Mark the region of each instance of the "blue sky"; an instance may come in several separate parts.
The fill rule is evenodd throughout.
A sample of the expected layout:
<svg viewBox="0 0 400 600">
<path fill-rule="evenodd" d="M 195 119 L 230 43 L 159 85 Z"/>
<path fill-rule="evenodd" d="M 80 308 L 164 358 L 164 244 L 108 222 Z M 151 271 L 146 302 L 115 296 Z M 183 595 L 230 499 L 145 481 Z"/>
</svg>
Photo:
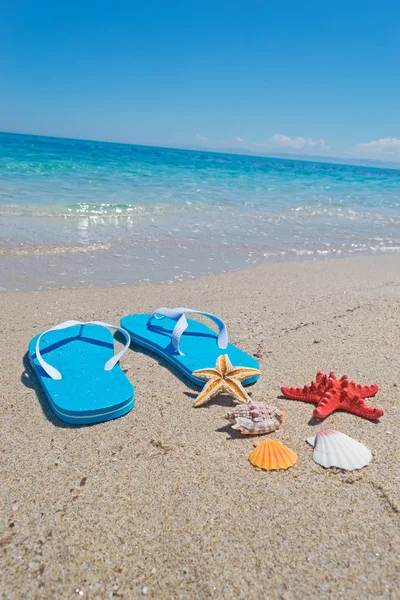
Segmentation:
<svg viewBox="0 0 400 600">
<path fill-rule="evenodd" d="M 241 150 L 267 154 L 288 153 L 400 160 L 400 3 L 386 0 L 276 1 L 248 0 L 227 2 L 219 0 L 109 1 L 32 1 L 1 2 L 0 42 L 0 130 L 154 145 Z"/>
</svg>

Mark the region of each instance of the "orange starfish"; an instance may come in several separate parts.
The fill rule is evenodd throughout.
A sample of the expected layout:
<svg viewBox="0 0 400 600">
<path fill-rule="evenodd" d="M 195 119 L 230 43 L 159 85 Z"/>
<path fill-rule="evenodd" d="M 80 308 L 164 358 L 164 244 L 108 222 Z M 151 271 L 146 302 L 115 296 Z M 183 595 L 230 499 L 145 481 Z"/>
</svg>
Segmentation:
<svg viewBox="0 0 400 600">
<path fill-rule="evenodd" d="M 204 387 L 196 399 L 193 405 L 195 407 L 202 405 L 219 393 L 225 391 L 241 403 L 249 402 L 251 399 L 240 382 L 260 374 L 258 369 L 242 366 L 232 366 L 228 354 L 218 356 L 215 368 L 208 368 L 197 370 L 193 372 L 194 376 L 207 381 Z"/>
<path fill-rule="evenodd" d="M 336 410 L 342 410 L 347 411 L 368 419 L 375 420 L 379 419 L 383 414 L 383 410 L 371 407 L 366 404 L 364 399 L 374 396 L 378 390 L 378 385 L 361 386 L 350 380 L 347 375 L 343 375 L 340 379 L 337 379 L 334 372 L 330 372 L 328 376 L 320 371 L 316 375 L 316 381 L 301 388 L 290 388 L 285 386 L 281 388 L 282 394 L 287 398 L 309 402 L 317 404 L 312 416 L 319 418 L 325 418 Z"/>
</svg>

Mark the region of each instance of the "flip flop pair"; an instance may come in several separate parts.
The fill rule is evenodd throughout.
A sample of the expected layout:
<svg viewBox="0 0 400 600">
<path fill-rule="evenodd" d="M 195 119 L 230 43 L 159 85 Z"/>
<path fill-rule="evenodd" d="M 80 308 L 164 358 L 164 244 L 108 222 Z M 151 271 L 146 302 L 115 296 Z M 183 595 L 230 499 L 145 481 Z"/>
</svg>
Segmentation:
<svg viewBox="0 0 400 600">
<path fill-rule="evenodd" d="M 49 329 L 31 340 L 28 350 L 29 358 L 54 413 L 63 421 L 73 424 L 92 424 L 116 418 L 128 413 L 134 407 L 134 388 L 119 365 L 119 361 L 130 345 L 131 341 L 161 356 L 191 381 L 200 386 L 204 386 L 205 381 L 191 375 L 193 371 L 212 366 L 220 354 L 228 354 L 232 364 L 258 368 L 258 362 L 251 356 L 229 343 L 226 325 L 221 319 L 208 313 L 185 308 L 160 308 L 155 313 L 131 315 L 121 318 L 121 327 L 98 321 L 85 322 L 75 321 L 66 321 Z M 201 322 L 185 317 L 191 313 L 195 313 L 210 318 L 219 328 L 218 334 Z M 126 343 L 122 350 L 114 355 L 114 339 L 110 329 L 115 329 L 123 335 Z M 244 380 L 243 385 L 252 384 L 257 380 L 257 376 Z"/>
</svg>

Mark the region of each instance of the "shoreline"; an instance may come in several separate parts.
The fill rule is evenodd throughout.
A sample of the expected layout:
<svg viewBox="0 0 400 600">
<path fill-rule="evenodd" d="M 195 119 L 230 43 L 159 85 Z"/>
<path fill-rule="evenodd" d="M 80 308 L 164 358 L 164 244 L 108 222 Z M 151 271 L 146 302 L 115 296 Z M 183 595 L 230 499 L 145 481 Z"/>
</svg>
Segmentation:
<svg viewBox="0 0 400 600">
<path fill-rule="evenodd" d="M 324 256 L 324 251 L 303 252 L 299 255 L 266 256 L 257 246 L 243 244 L 239 250 L 236 245 L 223 245 L 223 256 L 209 244 L 171 242 L 163 241 L 161 245 L 157 240 L 136 240 L 131 243 L 131 254 L 125 257 L 122 249 L 118 252 L 118 246 L 107 244 L 78 245 L 73 247 L 50 245 L 23 247 L 0 247 L 0 265 L 2 276 L 0 283 L 0 291 L 31 291 L 73 289 L 119 288 L 133 286 L 169 285 L 211 276 L 250 270 L 267 265 L 352 260 L 400 256 L 400 249 L 394 248 L 351 255 L 338 253 L 334 256 Z M 245 247 L 247 254 L 242 252 Z"/>
<path fill-rule="evenodd" d="M 31 598 L 155 598 L 159 599 L 240 598 L 338 598 L 377 597 L 394 600 L 399 586 L 400 504 L 399 445 L 400 419 L 399 343 L 400 325 L 400 254 L 311 261 L 275 262 L 240 271 L 211 275 L 173 284 L 0 292 L 0 326 L 4 347 L 0 369 L 3 409 L 0 425 L 0 447 L 5 459 L 0 497 L 2 569 L 0 576 L 1 596 L 8 599 Z M 260 472 L 247 462 L 255 440 L 233 432 L 223 418 L 233 403 L 222 395 L 200 409 L 191 408 L 196 389 L 152 353 L 133 347 L 120 362 L 135 387 L 135 408 L 117 420 L 86 427 L 70 427 L 55 418 L 39 389 L 25 357 L 28 341 L 36 334 L 65 319 L 101 320 L 118 325 L 120 317 L 131 312 L 149 312 L 161 306 L 186 306 L 214 313 L 226 321 L 231 341 L 260 360 L 261 380 L 249 388 L 253 399 L 286 408 L 281 430 L 256 439 L 278 439 L 298 453 L 298 463 L 287 472 Z M 312 422 L 312 404 L 282 399 L 279 386 L 309 384 L 319 369 L 347 375 L 361 384 L 379 383 L 379 393 L 367 403 L 384 409 L 385 414 L 376 424 L 345 412 L 336 412 L 321 423 Z M 336 429 L 364 443 L 373 453 L 373 462 L 361 471 L 326 470 L 314 463 L 306 438 L 324 428 Z"/>
</svg>

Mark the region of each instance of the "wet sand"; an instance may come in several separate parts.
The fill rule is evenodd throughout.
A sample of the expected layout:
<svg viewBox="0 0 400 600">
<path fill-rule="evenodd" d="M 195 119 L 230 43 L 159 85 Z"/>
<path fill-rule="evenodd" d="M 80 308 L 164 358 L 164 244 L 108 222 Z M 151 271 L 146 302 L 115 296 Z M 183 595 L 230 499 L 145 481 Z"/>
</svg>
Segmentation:
<svg viewBox="0 0 400 600">
<path fill-rule="evenodd" d="M 0 597 L 5 599 L 142 598 L 174 599 L 231 598 L 289 599 L 310 598 L 397 598 L 400 582 L 400 255 L 313 262 L 268 264 L 243 272 L 214 275 L 183 283 L 118 288 L 8 292 L 0 293 L 1 361 L 0 365 L 2 412 L 0 423 L 1 468 Z M 259 358 L 262 376 L 251 389 L 253 399 L 284 407 L 287 413 L 282 428 L 268 437 L 281 440 L 298 454 L 298 463 L 287 472 L 261 472 L 247 462 L 255 440 L 233 432 L 222 419 L 233 401 L 224 395 L 195 410 L 191 406 L 197 390 L 177 375 L 165 362 L 136 347 L 122 358 L 122 364 L 135 387 L 136 406 L 128 415 L 110 422 L 87 427 L 70 427 L 54 417 L 26 360 L 26 347 L 31 337 L 54 324 L 70 318 L 82 320 L 98 319 L 118 324 L 120 316 L 132 312 L 149 312 L 160 306 L 188 306 L 218 314 L 227 322 L 231 341 Z M 361 384 L 379 383 L 380 391 L 369 403 L 386 411 L 377 424 L 339 411 L 318 424 L 311 419 L 313 405 L 280 398 L 280 386 L 309 384 L 319 369 L 348 375 Z M 314 463 L 306 438 L 323 428 L 337 429 L 363 442 L 373 453 L 373 462 L 361 471 L 326 470 Z"/>
</svg>

